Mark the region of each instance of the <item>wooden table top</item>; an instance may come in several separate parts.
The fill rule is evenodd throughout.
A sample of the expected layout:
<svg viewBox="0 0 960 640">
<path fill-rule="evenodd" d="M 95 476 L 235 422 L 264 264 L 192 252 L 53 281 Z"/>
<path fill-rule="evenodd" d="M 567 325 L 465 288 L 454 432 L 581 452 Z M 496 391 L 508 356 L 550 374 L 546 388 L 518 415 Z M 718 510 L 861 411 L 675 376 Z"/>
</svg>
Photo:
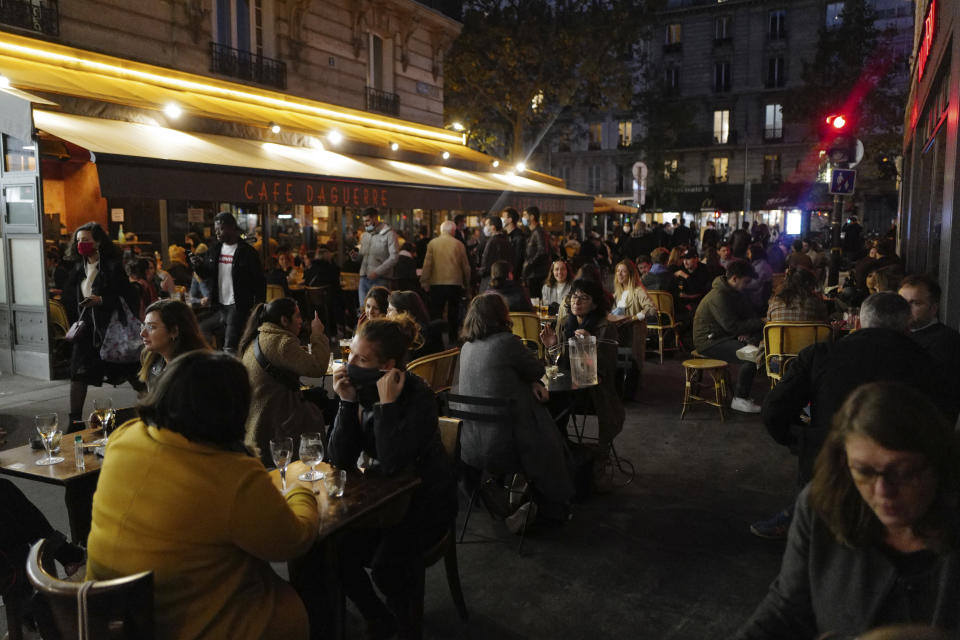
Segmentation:
<svg viewBox="0 0 960 640">
<path fill-rule="evenodd" d="M 344 494 L 341 498 L 331 497 L 326 511 L 321 513 L 318 537 L 323 538 L 347 526 L 358 525 L 373 527 L 384 526 L 397 521 L 406 510 L 409 498 L 413 491 L 421 483 L 420 478 L 411 473 L 404 473 L 393 476 L 362 474 L 357 470 L 348 471 Z M 301 461 L 294 461 L 287 467 L 287 476 L 288 484 L 308 468 Z M 269 473 L 279 487 L 279 471 L 275 469 Z M 321 463 L 316 469 L 325 472 L 331 471 L 331 467 L 326 463 Z"/>
<path fill-rule="evenodd" d="M 61 452 L 58 457 L 64 457 L 64 462 L 52 465 L 37 465 L 36 461 L 46 455 L 45 451 L 32 449 L 30 445 L 25 445 L 0 452 L 0 475 L 7 475 L 52 484 L 64 486 L 73 481 L 91 474 L 98 474 L 102 463 L 102 458 L 95 455 L 92 447 L 85 448 L 85 470 L 77 470 L 75 466 L 74 439 L 77 434 L 81 435 L 84 443 L 88 443 L 102 437 L 102 430 L 88 430 L 63 435 L 61 443 Z"/>
</svg>

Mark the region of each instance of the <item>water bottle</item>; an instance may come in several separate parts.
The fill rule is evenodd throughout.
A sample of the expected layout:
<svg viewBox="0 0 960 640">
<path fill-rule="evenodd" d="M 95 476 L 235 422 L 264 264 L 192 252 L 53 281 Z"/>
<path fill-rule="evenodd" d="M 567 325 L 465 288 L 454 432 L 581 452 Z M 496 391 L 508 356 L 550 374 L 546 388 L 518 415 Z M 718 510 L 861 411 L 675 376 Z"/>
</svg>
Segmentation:
<svg viewBox="0 0 960 640">
<path fill-rule="evenodd" d="M 83 445 L 82 438 L 80 435 L 76 435 L 74 441 L 75 466 L 76 470 L 81 471 L 85 470 L 84 450 Z"/>
</svg>

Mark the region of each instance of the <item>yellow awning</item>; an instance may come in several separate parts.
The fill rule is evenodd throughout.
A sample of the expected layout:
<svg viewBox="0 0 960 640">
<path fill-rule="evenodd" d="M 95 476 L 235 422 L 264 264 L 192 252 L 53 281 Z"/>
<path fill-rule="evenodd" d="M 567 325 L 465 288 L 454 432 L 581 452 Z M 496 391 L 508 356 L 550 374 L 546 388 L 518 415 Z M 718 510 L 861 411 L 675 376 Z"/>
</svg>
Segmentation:
<svg viewBox="0 0 960 640">
<path fill-rule="evenodd" d="M 577 192 L 516 175 L 462 170 L 438 165 L 425 165 L 364 156 L 349 156 L 322 148 L 310 149 L 226 136 L 180 131 L 166 127 L 58 113 L 36 108 L 33 117 L 38 130 L 91 151 L 100 171 L 102 195 L 209 199 L 306 204 L 329 204 L 471 209 L 484 209 L 494 206 L 526 206 L 536 204 L 545 210 L 590 211 L 591 199 Z M 370 190 L 381 190 L 371 202 Z M 330 191 L 335 189 L 335 201 L 331 201 Z"/>
</svg>

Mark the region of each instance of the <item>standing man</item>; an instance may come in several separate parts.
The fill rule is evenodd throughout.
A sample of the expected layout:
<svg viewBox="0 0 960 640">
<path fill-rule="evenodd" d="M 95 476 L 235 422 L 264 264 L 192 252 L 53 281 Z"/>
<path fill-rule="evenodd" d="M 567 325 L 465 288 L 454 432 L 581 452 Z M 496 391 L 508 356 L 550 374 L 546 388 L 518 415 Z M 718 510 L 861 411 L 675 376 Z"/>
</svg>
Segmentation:
<svg viewBox="0 0 960 640">
<path fill-rule="evenodd" d="M 505 261 L 513 265 L 514 253 L 513 248 L 503 230 L 502 219 L 494 215 L 486 219 L 483 232 L 486 239 L 480 264 L 480 272 L 481 280 L 480 293 L 486 290 L 490 277 L 490 268 L 495 262 Z"/>
<path fill-rule="evenodd" d="M 523 233 L 519 228 L 520 215 L 515 208 L 507 208 L 504 212 L 502 220 L 504 233 L 509 241 L 513 250 L 513 257 L 509 261 L 513 269 L 513 274 L 521 274 L 523 265 L 526 240 Z"/>
<path fill-rule="evenodd" d="M 526 283 L 529 293 L 534 297 L 539 297 L 543 283 L 548 274 L 551 265 L 550 254 L 550 241 L 546 232 L 540 224 L 540 213 L 538 207 L 532 206 L 526 209 L 524 215 L 530 234 L 526 244 L 525 255 L 522 271 L 522 276 Z"/>
<path fill-rule="evenodd" d="M 212 309 L 219 309 L 221 322 L 224 328 L 224 351 L 235 354 L 244 327 L 252 309 L 256 304 L 266 299 L 266 282 L 257 251 L 250 245 L 240 240 L 240 232 L 235 218 L 228 212 L 220 212 L 214 218 L 215 241 L 204 255 L 193 254 L 191 258 L 198 275 L 208 281 Z"/>
<path fill-rule="evenodd" d="M 362 212 L 364 231 L 360 243 L 360 253 L 362 257 L 358 290 L 359 303 L 362 307 L 369 289 L 375 286 L 383 286 L 389 288 L 389 282 L 393 274 L 393 270 L 398 258 L 399 248 L 396 234 L 387 224 L 381 222 L 378 209 L 370 207 Z"/>
<path fill-rule="evenodd" d="M 438 319 L 442 317 L 444 307 L 446 306 L 450 343 L 456 342 L 459 325 L 460 301 L 471 282 L 471 269 L 465 246 L 456 237 L 456 224 L 448 219 L 441 224 L 439 236 L 431 240 L 427 245 L 420 280 L 421 286 L 428 295 L 429 309 L 432 319 Z"/>
</svg>

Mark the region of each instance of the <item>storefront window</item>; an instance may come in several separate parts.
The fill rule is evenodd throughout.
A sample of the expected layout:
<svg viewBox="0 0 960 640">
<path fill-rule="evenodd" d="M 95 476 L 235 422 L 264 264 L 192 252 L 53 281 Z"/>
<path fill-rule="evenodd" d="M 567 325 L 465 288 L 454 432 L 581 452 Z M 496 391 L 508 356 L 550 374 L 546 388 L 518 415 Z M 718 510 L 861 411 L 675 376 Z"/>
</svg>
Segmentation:
<svg viewBox="0 0 960 640">
<path fill-rule="evenodd" d="M 46 289 L 44 280 L 45 274 L 42 252 L 42 241 L 30 237 L 29 239 L 10 239 L 10 246 L 13 281 L 14 303 L 20 305 L 31 305 L 40 306 L 45 304 Z"/>
<path fill-rule="evenodd" d="M 32 185 L 6 186 L 3 191 L 5 204 L 5 225 L 36 225 L 36 188 Z"/>
<path fill-rule="evenodd" d="M 5 252 L 5 242 L 0 238 L 0 303 L 6 304 L 8 301 L 6 286 L 6 275 L 5 271 L 6 267 Z"/>
<path fill-rule="evenodd" d="M 4 134 L 3 138 L 4 160 L 4 173 L 17 172 L 36 171 L 35 147 L 34 143 L 21 140 Z"/>
</svg>

